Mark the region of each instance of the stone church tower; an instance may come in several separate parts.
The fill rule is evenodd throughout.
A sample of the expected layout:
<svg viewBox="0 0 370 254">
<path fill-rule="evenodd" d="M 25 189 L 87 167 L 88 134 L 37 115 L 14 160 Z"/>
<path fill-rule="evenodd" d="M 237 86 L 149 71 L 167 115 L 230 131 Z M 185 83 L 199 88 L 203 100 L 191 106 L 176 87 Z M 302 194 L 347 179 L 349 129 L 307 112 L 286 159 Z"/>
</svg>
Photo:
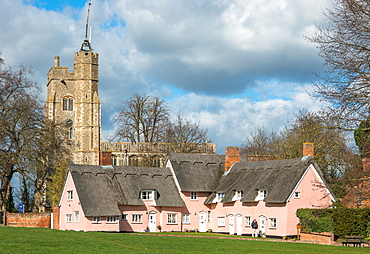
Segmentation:
<svg viewBox="0 0 370 254">
<path fill-rule="evenodd" d="M 72 71 L 69 71 L 68 67 L 61 67 L 59 64 L 59 56 L 54 57 L 54 65 L 48 73 L 47 92 L 47 98 L 44 109 L 45 117 L 59 124 L 66 126 L 68 132 L 67 143 L 70 147 L 73 156 L 72 161 L 77 164 L 99 165 L 99 158 L 101 139 L 101 105 L 98 94 L 98 54 L 94 53 L 88 40 L 85 38 L 82 44 L 80 51 L 74 54 L 74 66 Z"/>
</svg>

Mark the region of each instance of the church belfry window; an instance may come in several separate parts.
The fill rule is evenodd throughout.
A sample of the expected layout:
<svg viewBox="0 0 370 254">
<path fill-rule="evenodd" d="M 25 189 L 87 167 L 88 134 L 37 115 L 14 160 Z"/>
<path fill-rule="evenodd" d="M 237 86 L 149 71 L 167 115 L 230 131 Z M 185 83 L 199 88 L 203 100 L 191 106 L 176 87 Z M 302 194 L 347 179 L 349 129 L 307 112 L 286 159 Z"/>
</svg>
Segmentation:
<svg viewBox="0 0 370 254">
<path fill-rule="evenodd" d="M 73 99 L 69 97 L 65 97 L 67 98 L 63 98 L 63 110 L 65 111 L 69 110 L 67 111 L 73 111 Z"/>
</svg>

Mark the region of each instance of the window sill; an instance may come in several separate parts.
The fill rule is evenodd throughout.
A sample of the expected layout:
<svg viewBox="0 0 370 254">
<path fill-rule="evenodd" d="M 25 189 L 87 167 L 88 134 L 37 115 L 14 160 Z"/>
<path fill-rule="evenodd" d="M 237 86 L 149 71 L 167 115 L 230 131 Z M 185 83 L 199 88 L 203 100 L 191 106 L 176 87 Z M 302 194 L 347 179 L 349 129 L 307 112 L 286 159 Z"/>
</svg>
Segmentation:
<svg viewBox="0 0 370 254">
<path fill-rule="evenodd" d="M 142 224 L 142 222 L 130 222 L 133 224 Z"/>
</svg>

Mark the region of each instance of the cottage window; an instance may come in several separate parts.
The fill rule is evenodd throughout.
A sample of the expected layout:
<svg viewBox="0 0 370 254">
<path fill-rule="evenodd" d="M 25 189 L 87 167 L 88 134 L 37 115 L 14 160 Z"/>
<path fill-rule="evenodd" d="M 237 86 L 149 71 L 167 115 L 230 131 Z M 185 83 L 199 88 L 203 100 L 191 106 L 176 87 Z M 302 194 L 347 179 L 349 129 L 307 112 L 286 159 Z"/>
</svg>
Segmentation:
<svg viewBox="0 0 370 254">
<path fill-rule="evenodd" d="M 245 225 L 246 227 L 250 227 L 251 225 L 251 217 L 249 216 L 245 216 Z"/>
<path fill-rule="evenodd" d="M 127 214 L 122 214 L 121 219 L 122 220 L 126 220 L 127 222 Z"/>
<path fill-rule="evenodd" d="M 218 227 L 225 227 L 225 217 L 219 217 L 217 218 L 218 220 Z"/>
<path fill-rule="evenodd" d="M 233 198 L 232 201 L 241 200 L 241 199 L 243 196 L 243 191 L 239 190 L 237 190 L 237 192 L 236 190 Z"/>
<path fill-rule="evenodd" d="M 132 221 L 130 222 L 135 223 L 142 223 L 142 214 L 132 214 Z"/>
<path fill-rule="evenodd" d="M 73 111 L 73 99 L 69 97 L 65 98 L 63 98 L 63 110 L 66 111 Z"/>
<path fill-rule="evenodd" d="M 151 190 L 142 190 L 141 193 L 141 199 L 144 200 L 153 200 L 154 198 L 154 194 L 153 192 L 155 191 Z"/>
<path fill-rule="evenodd" d="M 168 213 L 167 216 L 167 224 L 177 224 L 177 220 L 176 217 L 177 219 L 177 214 L 175 213 Z"/>
<path fill-rule="evenodd" d="M 92 222 L 92 223 L 97 224 L 101 223 L 101 217 L 99 216 L 95 217 L 93 217 Z"/>
<path fill-rule="evenodd" d="M 116 223 L 116 218 L 117 220 L 116 216 L 109 216 L 106 218 L 106 222 L 109 223 Z"/>
<path fill-rule="evenodd" d="M 270 218 L 270 228 L 274 229 L 277 228 L 277 218 Z"/>
<path fill-rule="evenodd" d="M 255 201 L 263 201 L 267 195 L 267 190 L 265 189 L 261 190 L 258 190 L 258 193 L 256 198 Z"/>
<path fill-rule="evenodd" d="M 72 214 L 66 214 L 66 222 L 68 223 L 72 222 Z"/>
<path fill-rule="evenodd" d="M 217 193 L 217 202 L 221 202 L 225 195 L 224 193 Z"/>
<path fill-rule="evenodd" d="M 190 200 L 198 200 L 198 197 L 197 192 L 191 192 L 190 195 Z"/>
<path fill-rule="evenodd" d="M 69 190 L 68 192 L 67 190 L 67 200 L 73 200 L 73 190 Z"/>
<path fill-rule="evenodd" d="M 79 211 L 75 211 L 74 214 L 74 220 L 75 222 L 79 222 L 80 214 L 79 216 Z"/>
<path fill-rule="evenodd" d="M 294 198 L 298 198 L 296 199 L 300 198 L 300 192 L 294 192 Z"/>
<path fill-rule="evenodd" d="M 190 213 L 183 213 L 182 216 L 182 223 L 185 224 L 190 224 Z"/>
</svg>

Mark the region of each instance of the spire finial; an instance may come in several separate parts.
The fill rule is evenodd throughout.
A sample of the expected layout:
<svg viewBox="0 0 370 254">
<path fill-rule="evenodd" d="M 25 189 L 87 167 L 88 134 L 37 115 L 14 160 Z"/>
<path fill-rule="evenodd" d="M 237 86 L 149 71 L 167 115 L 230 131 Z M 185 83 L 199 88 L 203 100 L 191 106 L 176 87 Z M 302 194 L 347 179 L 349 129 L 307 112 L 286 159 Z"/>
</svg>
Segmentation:
<svg viewBox="0 0 370 254">
<path fill-rule="evenodd" d="M 83 42 L 81 46 L 81 51 L 92 51 L 92 48 L 90 43 L 88 39 L 88 32 L 89 20 L 90 12 L 90 8 L 92 4 L 91 5 L 91 0 L 89 0 L 88 7 L 88 11 L 87 15 L 86 24 L 85 37 Z"/>
</svg>

